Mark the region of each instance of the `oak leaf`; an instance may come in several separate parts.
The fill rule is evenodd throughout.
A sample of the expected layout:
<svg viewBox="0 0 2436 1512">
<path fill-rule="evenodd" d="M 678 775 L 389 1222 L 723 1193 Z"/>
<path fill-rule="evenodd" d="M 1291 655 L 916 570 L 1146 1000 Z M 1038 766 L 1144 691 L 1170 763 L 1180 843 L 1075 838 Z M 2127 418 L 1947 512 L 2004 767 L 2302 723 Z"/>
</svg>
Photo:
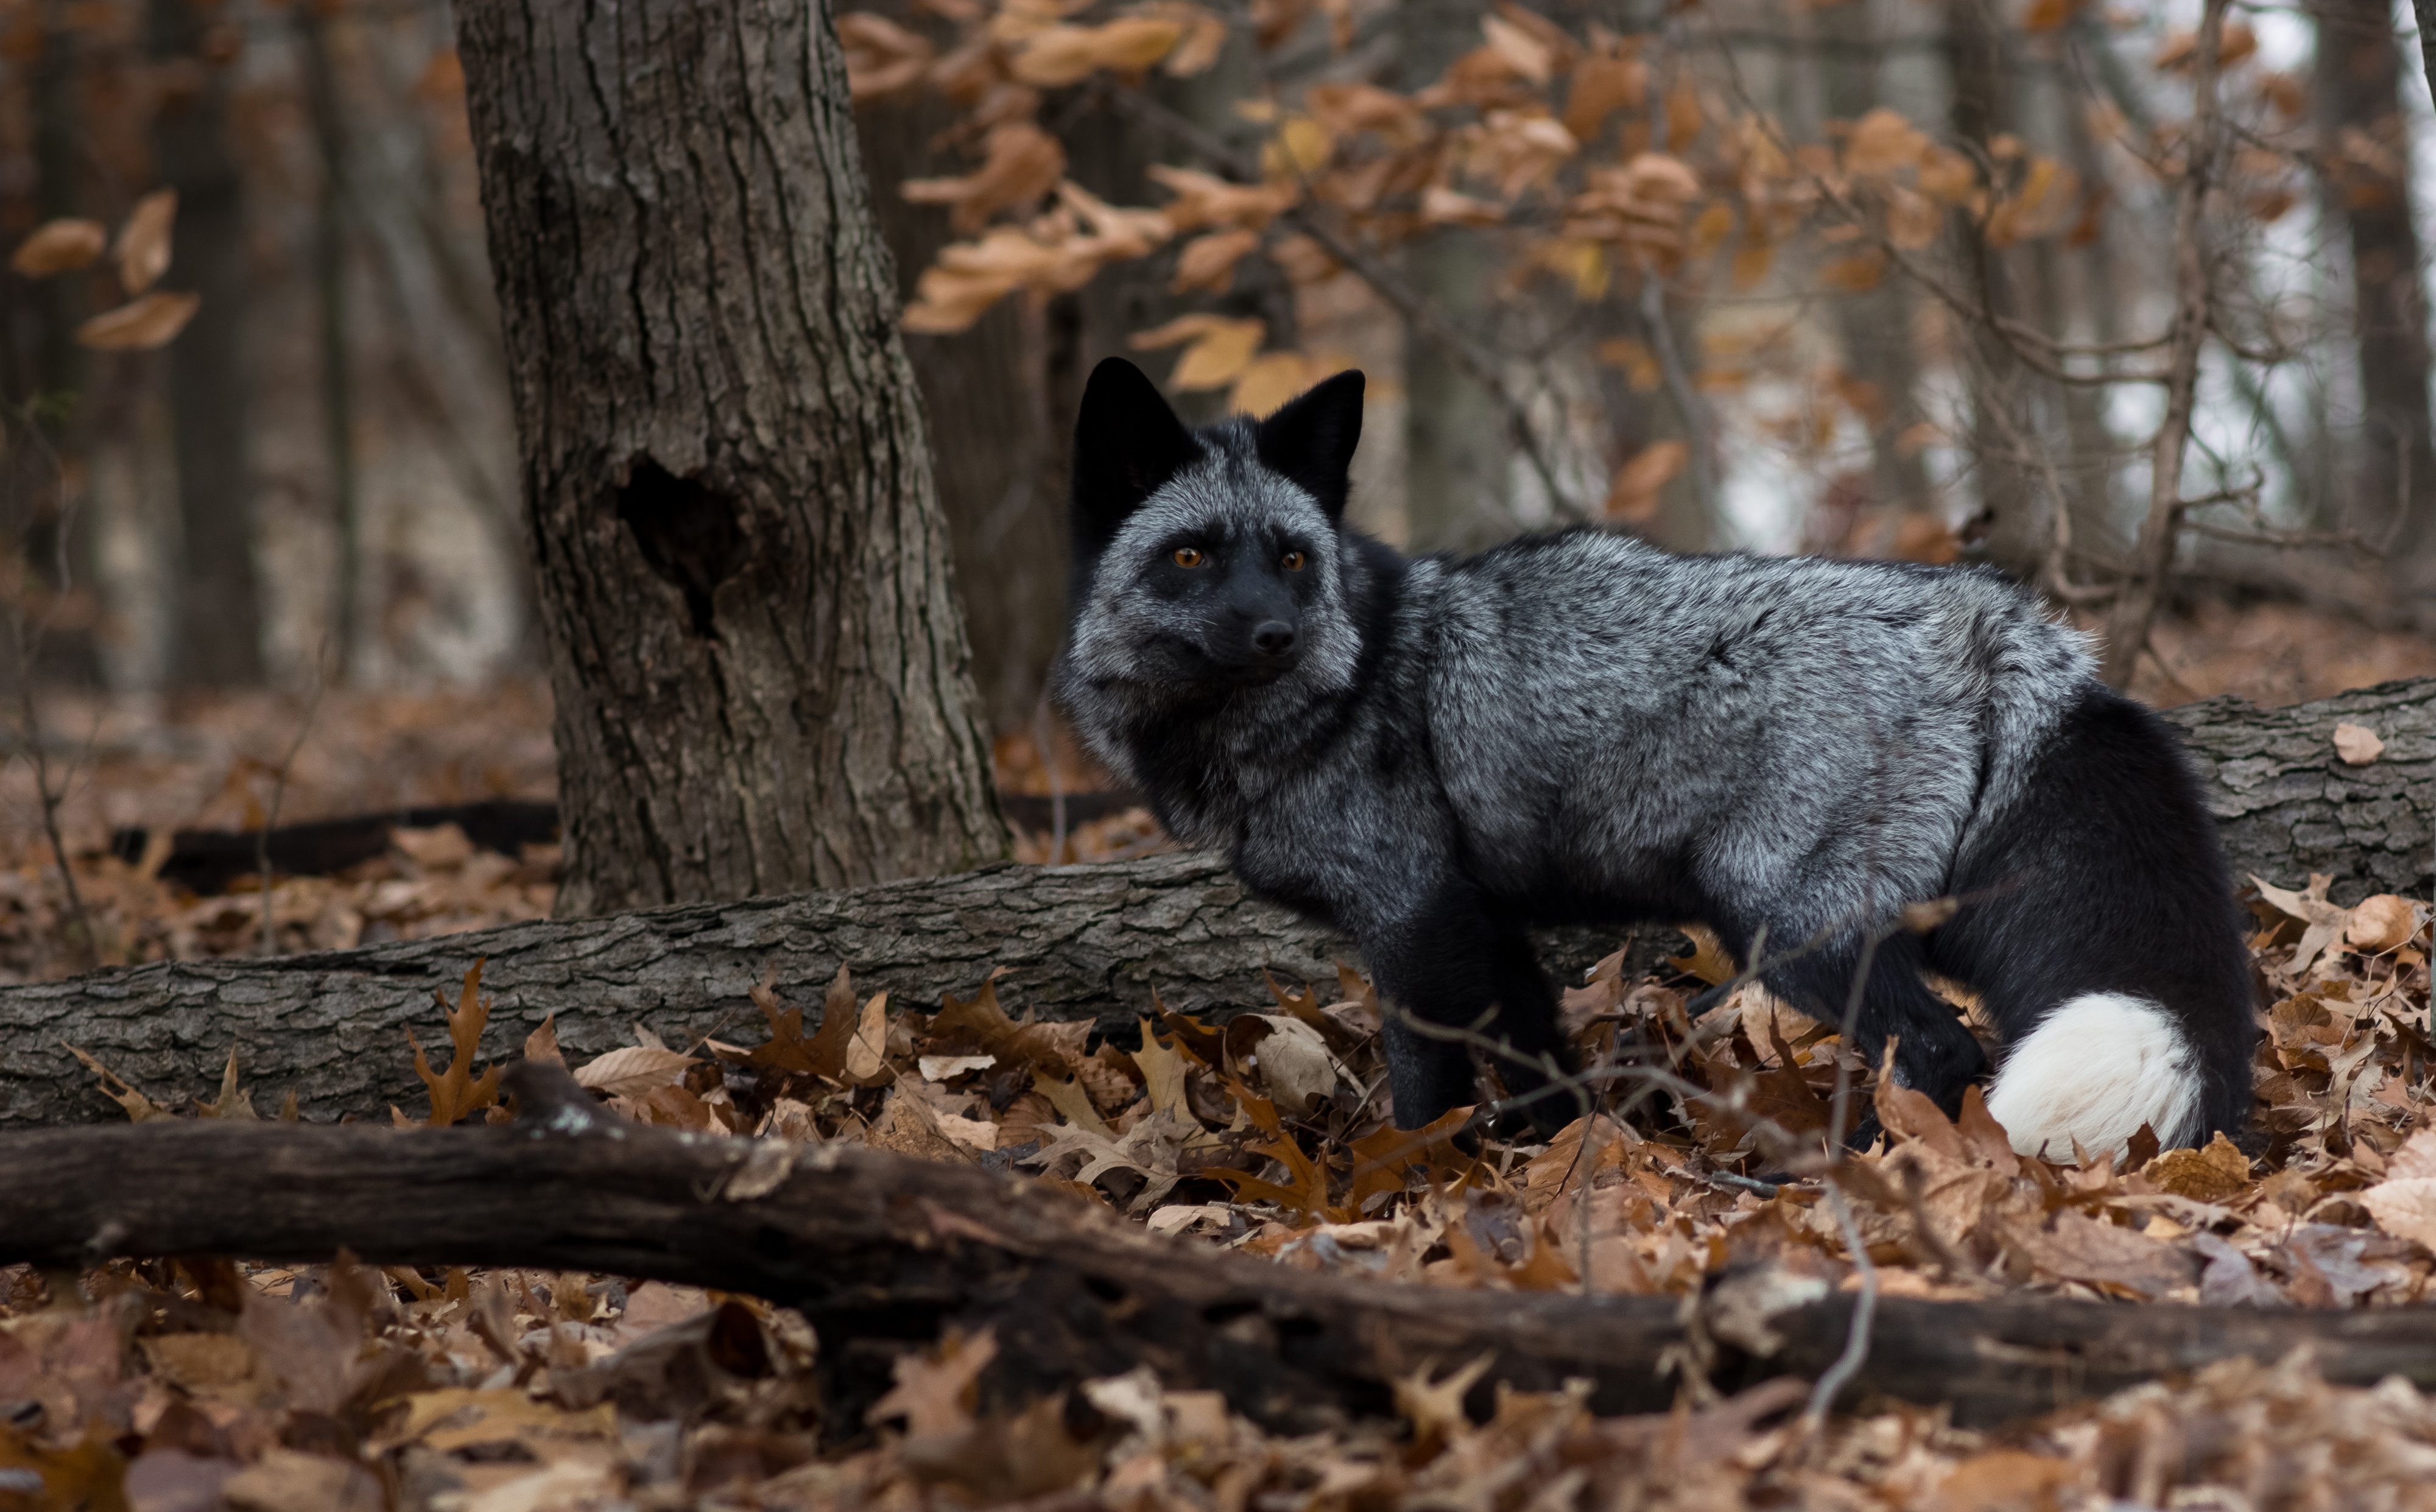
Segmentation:
<svg viewBox="0 0 2436 1512">
<path fill-rule="evenodd" d="M 452 1008 L 438 988 L 433 997 L 444 1012 L 453 1052 L 445 1072 L 434 1073 L 410 1028 L 407 1032 L 417 1073 L 426 1086 L 432 1106 L 426 1121 L 432 1127 L 452 1125 L 472 1112 L 496 1105 L 501 1068 L 494 1064 L 477 1079 L 471 1069 L 493 1001 L 478 992 L 485 958 L 478 957 L 465 974 L 458 1004 Z"/>
</svg>

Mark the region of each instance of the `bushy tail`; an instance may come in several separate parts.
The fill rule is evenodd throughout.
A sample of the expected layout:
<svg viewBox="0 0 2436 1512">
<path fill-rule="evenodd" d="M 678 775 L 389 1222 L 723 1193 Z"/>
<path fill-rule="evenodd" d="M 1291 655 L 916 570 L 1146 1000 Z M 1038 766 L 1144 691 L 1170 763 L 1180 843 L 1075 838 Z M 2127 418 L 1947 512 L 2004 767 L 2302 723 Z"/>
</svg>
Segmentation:
<svg viewBox="0 0 2436 1512">
<path fill-rule="evenodd" d="M 2151 999 L 2123 993 L 2098 992 L 2078 995 L 2056 1008 L 2009 1051 L 1987 1098 L 1989 1112 L 2005 1127 L 2017 1152 L 2070 1161 L 2076 1144 L 2087 1153 L 2119 1156 L 2145 1122 L 2166 1149 L 2195 1143 L 2203 1134 L 2204 1089 L 2197 1052 L 2166 1008 Z"/>
</svg>

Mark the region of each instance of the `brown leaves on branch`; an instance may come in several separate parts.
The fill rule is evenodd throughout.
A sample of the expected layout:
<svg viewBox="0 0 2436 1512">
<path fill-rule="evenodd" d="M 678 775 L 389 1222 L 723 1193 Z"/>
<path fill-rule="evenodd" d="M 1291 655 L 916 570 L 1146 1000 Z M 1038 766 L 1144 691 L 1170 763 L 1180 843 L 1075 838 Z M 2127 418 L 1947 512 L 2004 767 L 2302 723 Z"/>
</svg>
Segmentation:
<svg viewBox="0 0 2436 1512">
<path fill-rule="evenodd" d="M 104 351 L 154 350 L 170 342 L 193 318 L 200 306 L 200 295 L 152 290 L 171 261 L 171 234 L 177 207 L 176 191 L 164 189 L 141 198 L 119 233 L 113 254 L 118 282 L 130 302 L 86 320 L 77 328 L 76 340 L 89 348 Z M 21 242 L 9 259 L 12 270 L 30 278 L 51 277 L 94 265 L 109 243 L 106 228 L 92 219 L 62 218 L 44 223 Z"/>
</svg>

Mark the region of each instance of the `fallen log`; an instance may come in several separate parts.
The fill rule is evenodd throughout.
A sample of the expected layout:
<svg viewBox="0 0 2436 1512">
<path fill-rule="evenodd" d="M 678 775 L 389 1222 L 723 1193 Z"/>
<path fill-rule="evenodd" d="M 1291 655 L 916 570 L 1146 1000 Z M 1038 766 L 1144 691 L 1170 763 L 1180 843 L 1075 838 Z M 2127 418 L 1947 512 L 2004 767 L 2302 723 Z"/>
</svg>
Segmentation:
<svg viewBox="0 0 2436 1512">
<path fill-rule="evenodd" d="M 2281 709 L 2266 710 L 2227 696 L 2166 710 L 2166 717 L 2180 727 L 2202 779 L 2218 832 L 2238 878 L 2254 874 L 2282 886 L 2299 887 L 2314 873 L 2332 877 L 2332 900 L 2347 907 L 2376 892 L 2426 897 L 2431 885 L 2431 843 L 2436 843 L 2436 678 L 2392 682 Z M 2345 722 L 2365 728 L 2383 742 L 2382 754 L 2365 765 L 2352 766 L 2336 756 L 2334 730 Z"/>
<path fill-rule="evenodd" d="M 1145 1231 L 1044 1182 L 859 1148 L 706 1138 L 639 1127 L 604 1113 L 559 1069 L 520 1062 L 507 1078 L 524 1111 L 515 1125 L 424 1131 L 211 1121 L 0 1134 L 0 1262 L 86 1267 L 113 1257 L 209 1256 L 297 1262 L 329 1260 L 342 1248 L 376 1264 L 543 1267 L 652 1277 L 754 1295 L 800 1310 L 818 1331 L 831 1424 L 855 1431 L 901 1354 L 952 1327 L 996 1330 L 1000 1346 L 983 1392 L 999 1405 L 1148 1364 L 1169 1388 L 1214 1389 L 1270 1430 L 1300 1433 L 1392 1411 L 1394 1381 L 1489 1357 L 1481 1404 L 1499 1382 L 1537 1392 L 1586 1378 L 1601 1413 L 1664 1410 L 1679 1388 L 1670 1364 L 1692 1332 L 1675 1298 L 1441 1289 L 1307 1271 Z M 1960 1423 L 1991 1425 L 2235 1355 L 2272 1361 L 2306 1345 L 2327 1380 L 2366 1384 L 2394 1373 L 2436 1388 L 2436 1309 L 2322 1313 L 2044 1300 L 1950 1304 L 1885 1298 L 1849 1398 L 1951 1403 Z M 1846 1347 L 1853 1297 L 1833 1295 L 1701 1330 L 1714 1350 L 1709 1379 L 1729 1391 L 1784 1375 L 1815 1381 Z"/>
<path fill-rule="evenodd" d="M 766 973 L 816 1020 L 822 984 L 844 963 L 861 985 L 928 1008 L 947 990 L 966 994 L 1000 967 L 1000 994 L 1012 1011 L 1096 1020 L 1122 1034 L 1157 995 L 1171 1007 L 1219 1017 L 1266 1001 L 1260 975 L 1324 982 L 1357 953 L 1328 931 L 1247 897 L 1217 856 L 1174 855 L 1063 869 L 1011 866 L 848 891 L 672 908 L 596 919 L 528 923 L 437 939 L 280 958 L 178 962 L 0 990 L 0 1128 L 120 1117 L 62 1046 L 78 1045 L 165 1105 L 214 1093 L 232 1048 L 257 1100 L 270 1106 L 292 1090 L 307 1118 L 376 1117 L 420 1094 L 403 1048 L 405 1027 L 432 1028 L 432 990 L 453 986 L 475 956 L 486 957 L 485 985 L 496 999 L 491 1046 L 508 1051 L 549 1014 L 568 1053 L 585 1057 L 629 1042 L 636 1021 L 678 1044 L 721 1025 L 748 1038 L 758 1031 L 746 993 Z M 2436 811 L 2436 681 L 2420 679 L 2271 712 L 2221 699 L 2167 712 L 2186 732 L 2236 870 L 2298 887 L 2312 870 L 2334 874 L 2339 902 L 2377 891 L 2425 892 Z M 1540 938 L 1551 969 L 1569 977 L 1624 941 L 1624 931 L 1569 930 Z M 2367 725 L 2386 742 L 2378 761 L 2355 769 L 2336 757 L 2331 733 L 2341 721 Z M 1669 931 L 1641 931 L 1637 965 L 1654 958 Z"/>
</svg>

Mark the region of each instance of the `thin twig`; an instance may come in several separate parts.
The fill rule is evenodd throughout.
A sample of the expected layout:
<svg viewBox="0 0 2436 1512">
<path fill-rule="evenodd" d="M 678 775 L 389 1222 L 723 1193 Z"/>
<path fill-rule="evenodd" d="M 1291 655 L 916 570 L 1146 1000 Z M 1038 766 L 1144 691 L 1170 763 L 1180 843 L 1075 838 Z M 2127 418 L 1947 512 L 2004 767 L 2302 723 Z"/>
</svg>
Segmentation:
<svg viewBox="0 0 2436 1512">
<path fill-rule="evenodd" d="M 261 897 L 260 956 L 277 955 L 273 904 L 272 874 L 270 854 L 270 835 L 275 829 L 295 762 L 310 732 L 328 682 L 327 668 L 331 650 L 326 640 L 316 659 L 314 683 L 298 730 L 274 774 L 274 783 L 264 826 L 257 832 L 255 848 Z"/>
<path fill-rule="evenodd" d="M 26 433 L 48 463 L 61 491 L 61 502 L 58 524 L 61 546 L 55 567 L 59 585 L 37 618 L 28 618 L 24 584 L 9 620 L 22 742 L 35 774 L 44 830 L 70 910 L 80 965 L 90 971 L 100 965 L 98 939 L 69 860 L 60 818 L 66 792 L 66 777 L 53 784 L 34 685 L 41 650 L 53 621 L 72 586 L 65 546 L 78 505 L 66 488 L 65 467 L 27 405 L 20 420 Z"/>
<path fill-rule="evenodd" d="M 2117 600 L 2109 627 L 2101 675 L 2111 686 L 2127 686 L 2165 595 L 2186 506 L 2180 496 L 2185 452 L 2191 429 L 2201 354 L 2208 335 L 2210 279 L 2202 235 L 2202 215 L 2219 145 L 2218 78 L 2223 29 L 2230 0 L 2205 0 L 2194 66 L 2194 114 L 2176 205 L 2174 256 L 2176 300 L 2166 370 L 2166 410 L 2152 445 L 2149 510 L 2134 547 L 2131 574 Z"/>
<path fill-rule="evenodd" d="M 1815 1432 L 1823 1425 L 1836 1399 L 1867 1362 L 1878 1295 L 1878 1274 L 1868 1254 L 1867 1247 L 1844 1193 L 1832 1178 L 1826 1184 L 1825 1196 L 1852 1260 L 1859 1283 L 1853 1317 L 1845 1345 L 1835 1363 L 1816 1381 L 1802 1419 L 1805 1432 Z"/>
<path fill-rule="evenodd" d="M 1645 257 L 1642 264 L 1643 285 L 1639 307 L 1643 322 L 1650 336 L 1663 382 L 1683 424 L 1688 443 L 1691 479 L 1701 515 L 1714 528 L 1718 518 L 1709 434 L 1702 407 L 1686 368 L 1666 310 L 1664 284 Z"/>
</svg>

